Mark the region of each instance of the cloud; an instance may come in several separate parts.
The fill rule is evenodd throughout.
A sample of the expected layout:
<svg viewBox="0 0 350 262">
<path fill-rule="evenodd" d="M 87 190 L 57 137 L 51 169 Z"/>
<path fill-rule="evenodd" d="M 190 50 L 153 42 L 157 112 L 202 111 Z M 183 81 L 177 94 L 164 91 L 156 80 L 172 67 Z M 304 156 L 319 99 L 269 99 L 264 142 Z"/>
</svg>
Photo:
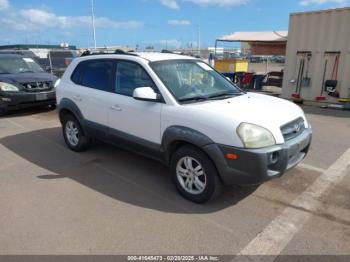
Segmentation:
<svg viewBox="0 0 350 262">
<path fill-rule="evenodd" d="M 173 9 L 178 10 L 179 8 L 179 4 L 178 6 L 177 0 L 159 0 L 161 4 L 171 9 Z"/>
<path fill-rule="evenodd" d="M 171 40 L 160 40 L 159 43 L 163 46 L 165 47 L 163 48 L 180 48 L 182 44 L 182 42 L 178 40 L 174 39 L 169 39 Z"/>
<path fill-rule="evenodd" d="M 161 4 L 168 7 L 172 9 L 180 9 L 179 1 L 186 2 L 191 2 L 194 4 L 201 6 L 208 6 L 213 5 L 221 7 L 235 6 L 242 5 L 249 3 L 252 0 L 159 0 Z M 338 0 L 334 0 L 332 1 L 336 1 Z"/>
<path fill-rule="evenodd" d="M 250 2 L 250 0 L 185 0 L 201 6 L 205 6 L 214 5 L 222 7 L 231 6 L 235 6 L 242 5 L 246 4 Z"/>
<path fill-rule="evenodd" d="M 303 0 L 299 2 L 301 3 L 300 4 L 304 6 L 306 6 L 314 4 L 320 5 L 325 4 L 345 4 L 349 1 L 345 0 Z"/>
<path fill-rule="evenodd" d="M 9 2 L 7 1 L 9 0 L 0 0 L 0 10 L 4 10 L 9 8 L 10 6 Z"/>
<path fill-rule="evenodd" d="M 8 14 L 3 16 L 0 20 L 1 23 L 9 28 L 16 30 L 39 30 L 51 28 L 59 28 L 63 29 L 70 28 L 79 28 L 90 27 L 92 23 L 92 20 L 90 16 L 59 16 L 52 12 L 40 9 L 31 8 L 33 9 L 22 9 L 18 11 L 14 11 Z M 131 21 L 119 21 L 115 20 L 105 17 L 95 17 L 95 23 L 96 27 L 103 28 L 107 28 L 130 29 L 142 27 L 143 23 L 139 21 L 129 20 Z"/>
<path fill-rule="evenodd" d="M 180 9 L 179 1 L 180 2 L 181 1 L 192 2 L 192 3 L 200 6 L 204 6 L 215 5 L 221 7 L 244 5 L 250 2 L 252 0 L 159 0 L 159 2 L 163 5 L 172 9 Z M 333 0 L 333 1 L 337 1 L 337 0 Z M 338 0 L 338 1 L 342 1 L 340 0 Z M 318 0 L 313 0 L 316 1 Z"/>
<path fill-rule="evenodd" d="M 168 24 L 174 26 L 187 26 L 191 25 L 191 21 L 187 20 L 168 20 Z"/>
</svg>

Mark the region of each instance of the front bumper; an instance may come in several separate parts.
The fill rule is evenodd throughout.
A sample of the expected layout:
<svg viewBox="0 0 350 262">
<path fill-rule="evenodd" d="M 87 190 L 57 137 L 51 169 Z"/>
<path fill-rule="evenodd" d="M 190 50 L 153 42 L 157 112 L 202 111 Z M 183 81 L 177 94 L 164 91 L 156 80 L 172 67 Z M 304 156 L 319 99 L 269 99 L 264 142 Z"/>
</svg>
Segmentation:
<svg viewBox="0 0 350 262">
<path fill-rule="evenodd" d="M 0 110 L 4 111 L 13 110 L 30 107 L 36 106 L 47 105 L 56 103 L 56 95 L 55 90 L 48 90 L 50 91 L 36 92 L 0 92 Z"/>
<path fill-rule="evenodd" d="M 304 132 L 297 137 L 288 141 L 281 145 L 276 145 L 271 147 L 259 149 L 245 149 L 215 144 L 211 144 L 204 147 L 203 149 L 213 160 L 217 168 L 221 178 L 224 184 L 253 185 L 260 184 L 271 179 L 282 176 L 285 172 L 294 167 L 306 157 L 312 140 L 312 129 L 305 129 Z M 235 160 L 230 160 L 225 157 L 227 153 L 233 153 L 239 157 Z"/>
</svg>

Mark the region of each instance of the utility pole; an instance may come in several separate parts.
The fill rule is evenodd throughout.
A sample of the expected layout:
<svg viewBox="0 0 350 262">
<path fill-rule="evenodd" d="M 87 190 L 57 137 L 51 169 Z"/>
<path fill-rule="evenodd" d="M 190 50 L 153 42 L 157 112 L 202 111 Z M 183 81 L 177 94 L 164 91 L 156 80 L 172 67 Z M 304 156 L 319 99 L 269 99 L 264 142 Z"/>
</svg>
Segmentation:
<svg viewBox="0 0 350 262">
<path fill-rule="evenodd" d="M 201 43 L 201 33 L 200 24 L 198 24 L 198 54 L 200 57 Z"/>
<path fill-rule="evenodd" d="M 95 51 L 97 49 L 96 36 L 95 18 L 94 9 L 94 0 L 91 0 L 91 7 L 92 19 L 93 35 L 94 47 Z"/>
</svg>

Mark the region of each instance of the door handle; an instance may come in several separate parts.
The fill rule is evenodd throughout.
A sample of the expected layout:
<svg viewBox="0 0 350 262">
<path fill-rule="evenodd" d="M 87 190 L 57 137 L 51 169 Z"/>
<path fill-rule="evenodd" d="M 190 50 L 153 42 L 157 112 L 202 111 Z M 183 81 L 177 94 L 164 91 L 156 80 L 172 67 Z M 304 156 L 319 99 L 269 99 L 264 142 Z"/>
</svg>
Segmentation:
<svg viewBox="0 0 350 262">
<path fill-rule="evenodd" d="M 73 100 L 78 101 L 76 102 L 81 102 L 82 100 L 81 96 L 79 95 L 75 95 L 77 96 L 73 96 Z"/>
<path fill-rule="evenodd" d="M 113 105 L 115 106 L 111 106 L 110 109 L 116 111 L 122 111 L 122 108 L 118 105 Z"/>
</svg>

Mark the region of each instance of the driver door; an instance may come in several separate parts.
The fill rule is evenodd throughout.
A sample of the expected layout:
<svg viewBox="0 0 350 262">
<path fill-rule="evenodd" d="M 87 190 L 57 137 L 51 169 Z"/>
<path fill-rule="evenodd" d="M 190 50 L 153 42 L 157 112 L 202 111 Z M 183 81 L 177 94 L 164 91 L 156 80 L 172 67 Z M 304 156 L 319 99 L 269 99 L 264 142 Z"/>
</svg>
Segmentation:
<svg viewBox="0 0 350 262">
<path fill-rule="evenodd" d="M 151 78 L 142 66 L 135 62 L 129 61 L 125 61 L 119 60 L 117 64 L 115 75 L 114 91 L 109 98 L 108 115 L 109 127 L 111 128 L 110 132 L 112 136 L 122 136 L 131 139 L 135 142 L 160 145 L 161 141 L 160 129 L 161 113 L 163 103 L 159 102 L 152 102 L 135 100 L 132 96 L 135 88 L 142 87 L 151 87 L 157 92 L 156 86 Z"/>
</svg>

